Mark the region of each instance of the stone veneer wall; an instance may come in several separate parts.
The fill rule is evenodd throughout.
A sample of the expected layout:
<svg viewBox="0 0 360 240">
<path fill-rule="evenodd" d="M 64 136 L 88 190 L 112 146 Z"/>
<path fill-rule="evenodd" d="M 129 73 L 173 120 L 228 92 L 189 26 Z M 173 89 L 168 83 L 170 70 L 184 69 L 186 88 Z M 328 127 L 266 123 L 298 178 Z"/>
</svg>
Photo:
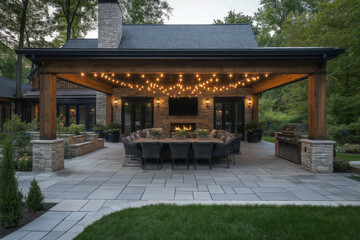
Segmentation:
<svg viewBox="0 0 360 240">
<path fill-rule="evenodd" d="M 168 99 L 168 95 L 158 95 L 154 96 L 151 92 L 125 88 L 116 88 L 114 91 L 114 98 L 120 99 L 122 97 L 154 97 L 154 127 L 161 127 L 167 134 L 170 130 L 170 123 L 196 123 L 196 128 L 199 129 L 203 128 L 212 129 L 214 125 L 214 107 L 214 97 L 245 97 L 245 124 L 252 120 L 252 107 L 249 108 L 247 105 L 247 99 L 251 97 L 251 89 L 247 88 L 230 89 L 229 91 L 225 91 L 216 93 L 206 93 L 198 96 L 198 116 L 169 116 Z M 119 106 L 113 108 L 113 122 L 121 123 L 121 105 L 119 102 Z M 160 100 L 160 105 L 158 108 L 155 101 L 158 97 Z M 210 99 L 210 104 L 209 108 L 206 107 L 206 99 Z"/>
<path fill-rule="evenodd" d="M 301 161 L 302 167 L 306 170 L 310 172 L 317 173 L 333 173 L 333 145 L 336 143 L 333 141 L 320 141 L 304 139 L 301 139 Z"/>
<path fill-rule="evenodd" d="M 33 146 L 32 150 L 33 172 L 54 172 L 60 170 L 64 168 L 64 139 L 58 139 L 56 140 L 35 140 L 31 142 Z"/>
<path fill-rule="evenodd" d="M 97 92 L 96 95 L 96 124 L 106 125 L 106 94 L 99 92 Z"/>
</svg>

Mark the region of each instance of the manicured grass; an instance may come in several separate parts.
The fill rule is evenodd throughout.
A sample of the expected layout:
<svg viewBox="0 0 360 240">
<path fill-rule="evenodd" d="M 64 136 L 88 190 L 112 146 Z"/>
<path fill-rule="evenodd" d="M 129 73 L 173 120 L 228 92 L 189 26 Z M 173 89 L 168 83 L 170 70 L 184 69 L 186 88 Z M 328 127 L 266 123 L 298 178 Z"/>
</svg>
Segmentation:
<svg viewBox="0 0 360 240">
<path fill-rule="evenodd" d="M 339 158 L 343 160 L 352 161 L 360 161 L 360 154 L 348 153 L 341 153 L 337 152 L 336 155 Z"/>
<path fill-rule="evenodd" d="M 360 176 L 351 175 L 350 178 L 357 181 L 360 181 Z"/>
<path fill-rule="evenodd" d="M 314 239 L 318 240 L 327 239 L 357 239 L 360 235 L 360 207 L 332 207 L 288 206 L 252 206 L 198 205 L 179 206 L 169 205 L 154 205 L 135 209 L 128 209 L 108 215 L 89 226 L 76 238 L 77 240 L 102 239 L 162 239 L 166 240 L 173 239 L 234 239 L 238 240 L 267 239 Z"/>
<path fill-rule="evenodd" d="M 264 137 L 263 135 L 262 140 L 269 142 L 275 143 L 275 138 L 273 137 Z"/>
</svg>

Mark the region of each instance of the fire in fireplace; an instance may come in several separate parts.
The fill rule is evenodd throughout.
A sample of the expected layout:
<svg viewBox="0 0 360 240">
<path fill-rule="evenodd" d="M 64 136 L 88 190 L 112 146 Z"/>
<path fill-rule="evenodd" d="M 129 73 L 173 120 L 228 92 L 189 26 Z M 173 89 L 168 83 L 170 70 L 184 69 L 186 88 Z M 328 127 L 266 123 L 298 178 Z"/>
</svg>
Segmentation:
<svg viewBox="0 0 360 240">
<path fill-rule="evenodd" d="M 196 129 L 196 123 L 171 123 L 170 126 L 170 132 L 175 132 L 181 130 L 185 130 L 191 132 L 195 131 Z"/>
</svg>

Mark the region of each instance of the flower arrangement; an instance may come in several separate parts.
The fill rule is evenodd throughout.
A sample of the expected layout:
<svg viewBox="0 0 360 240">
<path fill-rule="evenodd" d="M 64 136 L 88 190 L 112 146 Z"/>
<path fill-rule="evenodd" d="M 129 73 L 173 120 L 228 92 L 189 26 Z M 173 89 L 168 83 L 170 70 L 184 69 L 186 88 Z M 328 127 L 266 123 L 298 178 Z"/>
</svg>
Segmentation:
<svg viewBox="0 0 360 240">
<path fill-rule="evenodd" d="M 182 139 L 188 138 L 189 135 L 187 130 L 182 129 L 177 131 L 176 130 L 175 134 L 177 138 Z"/>
<path fill-rule="evenodd" d="M 150 132 L 150 135 L 152 139 L 159 139 L 163 138 L 163 133 L 160 131 L 154 130 Z"/>
<path fill-rule="evenodd" d="M 198 138 L 200 139 L 204 139 L 209 138 L 210 130 L 206 129 L 199 129 L 195 131 Z"/>
</svg>

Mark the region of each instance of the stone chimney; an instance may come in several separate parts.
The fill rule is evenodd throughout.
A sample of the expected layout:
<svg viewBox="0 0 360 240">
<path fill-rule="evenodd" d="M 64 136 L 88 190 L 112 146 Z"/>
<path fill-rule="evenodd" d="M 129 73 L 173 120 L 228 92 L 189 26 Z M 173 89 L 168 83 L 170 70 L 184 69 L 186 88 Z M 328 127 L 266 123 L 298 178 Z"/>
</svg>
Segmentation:
<svg viewBox="0 0 360 240">
<path fill-rule="evenodd" d="M 122 36 L 122 13 L 119 5 L 118 0 L 99 0 L 98 3 L 98 48 L 118 48 L 120 44 Z"/>
</svg>

